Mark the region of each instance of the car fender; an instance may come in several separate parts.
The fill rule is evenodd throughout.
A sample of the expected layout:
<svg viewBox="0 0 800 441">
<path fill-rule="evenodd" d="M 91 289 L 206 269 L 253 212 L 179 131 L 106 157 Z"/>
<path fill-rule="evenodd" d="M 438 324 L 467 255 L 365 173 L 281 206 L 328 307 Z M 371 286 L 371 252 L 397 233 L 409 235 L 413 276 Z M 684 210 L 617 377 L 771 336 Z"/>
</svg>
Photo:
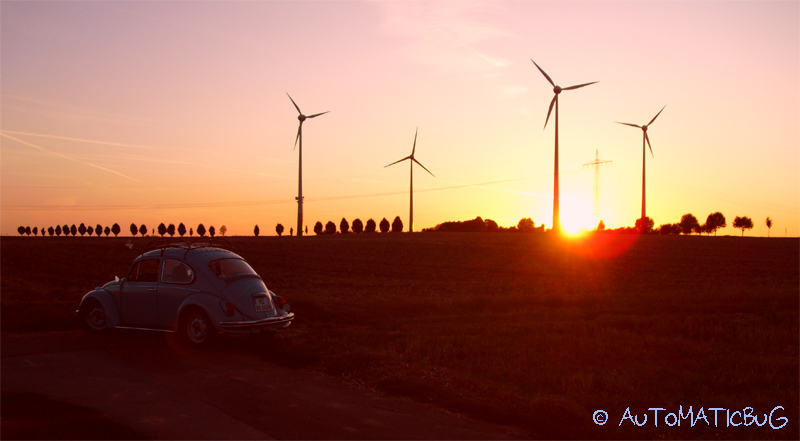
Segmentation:
<svg viewBox="0 0 800 441">
<path fill-rule="evenodd" d="M 220 330 L 220 322 L 224 320 L 229 320 L 233 317 L 226 317 L 220 304 L 223 300 L 219 296 L 206 292 L 200 292 L 191 295 L 185 298 L 179 307 L 177 316 L 180 317 L 184 310 L 191 307 L 199 307 L 206 313 L 216 329 Z M 176 319 L 175 327 L 177 328 L 178 322 Z M 237 311 L 236 315 L 240 314 Z"/>
<path fill-rule="evenodd" d="M 96 288 L 96 289 L 84 295 L 81 301 L 78 312 L 80 312 L 89 300 L 95 300 L 99 302 L 103 308 L 106 314 L 106 321 L 111 330 L 120 324 L 120 315 L 118 306 L 112 294 L 107 290 L 100 288 Z"/>
</svg>

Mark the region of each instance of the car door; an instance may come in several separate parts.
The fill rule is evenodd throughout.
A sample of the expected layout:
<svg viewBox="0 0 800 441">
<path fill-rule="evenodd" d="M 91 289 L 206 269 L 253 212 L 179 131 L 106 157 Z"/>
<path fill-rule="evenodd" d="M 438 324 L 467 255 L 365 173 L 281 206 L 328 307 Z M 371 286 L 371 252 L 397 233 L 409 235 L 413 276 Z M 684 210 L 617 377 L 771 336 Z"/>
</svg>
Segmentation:
<svg viewBox="0 0 800 441">
<path fill-rule="evenodd" d="M 158 290 L 159 316 L 159 323 L 162 328 L 174 328 L 177 324 L 178 309 L 185 298 L 198 291 L 194 287 L 194 283 L 196 279 L 195 274 L 191 267 L 185 263 L 174 259 L 164 258 L 162 264 L 160 282 Z"/>
<path fill-rule="evenodd" d="M 148 327 L 156 327 L 158 323 L 158 290 L 159 258 L 154 258 L 140 260 L 132 267 L 120 291 L 122 318 L 126 325 Z"/>
</svg>

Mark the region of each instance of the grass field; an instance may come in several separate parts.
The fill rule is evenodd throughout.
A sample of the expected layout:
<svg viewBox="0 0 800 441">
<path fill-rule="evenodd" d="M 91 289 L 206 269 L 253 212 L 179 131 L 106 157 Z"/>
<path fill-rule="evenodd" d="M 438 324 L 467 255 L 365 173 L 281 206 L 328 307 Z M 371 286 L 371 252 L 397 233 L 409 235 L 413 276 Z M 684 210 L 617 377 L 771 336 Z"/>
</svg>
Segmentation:
<svg viewBox="0 0 800 441">
<path fill-rule="evenodd" d="M 285 296 L 298 316 L 290 330 L 278 334 L 261 353 L 265 361 L 325 372 L 366 388 L 409 397 L 492 422 L 519 426 L 537 438 L 759 438 L 798 439 L 800 381 L 800 240 L 767 238 L 604 235 L 561 243 L 548 235 L 505 234 L 429 233 L 320 236 L 307 238 L 235 237 L 229 239 L 276 293 Z M 2 331 L 76 328 L 74 312 L 82 294 L 124 272 L 149 239 L 133 239 L 133 251 L 123 245 L 129 238 L 52 238 L 4 237 L 0 243 Z M 766 425 L 727 427 L 724 409 L 715 428 L 713 407 L 740 411 L 750 406 L 761 422 L 776 407 L 773 424 L 788 423 L 777 431 Z M 707 419 L 691 427 L 688 419 L 670 428 L 663 416 L 680 408 L 704 408 Z M 622 419 L 625 409 L 649 421 L 641 427 Z M 607 411 L 609 422 L 599 427 L 591 419 L 598 408 Z M 652 408 L 662 408 L 655 427 Z"/>
</svg>

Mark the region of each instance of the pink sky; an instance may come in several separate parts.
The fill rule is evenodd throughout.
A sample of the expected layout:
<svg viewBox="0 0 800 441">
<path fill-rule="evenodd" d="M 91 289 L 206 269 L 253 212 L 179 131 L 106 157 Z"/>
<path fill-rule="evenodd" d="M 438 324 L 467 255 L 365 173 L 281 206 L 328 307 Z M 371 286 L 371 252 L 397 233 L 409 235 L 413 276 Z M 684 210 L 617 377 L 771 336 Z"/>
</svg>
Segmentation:
<svg viewBox="0 0 800 441">
<path fill-rule="evenodd" d="M 751 216 L 756 227 L 745 235 L 766 236 L 765 217 L 773 217 L 773 236 L 798 236 L 800 225 L 800 2 L 674 2 L 4 2 L 0 3 L 0 234 L 15 234 L 19 225 L 44 227 L 67 224 L 142 224 L 226 225 L 230 234 L 251 234 L 256 223 L 266 235 L 280 222 L 288 229 L 296 224 L 297 151 L 292 149 L 297 127 L 296 112 L 285 93 L 290 93 L 306 114 L 331 111 L 304 124 L 303 168 L 306 225 L 330 220 L 408 217 L 408 166 L 382 167 L 410 153 L 415 129 L 419 127 L 416 156 L 437 177 L 415 171 L 415 230 L 482 215 L 508 227 L 525 216 L 550 226 L 552 211 L 553 124 L 542 130 L 552 89 L 529 59 L 533 58 L 562 87 L 596 80 L 600 83 L 560 95 L 560 153 L 562 222 L 569 228 L 593 227 L 593 173 L 581 168 L 598 154 L 614 163 L 601 171 L 602 218 L 608 227 L 631 226 L 641 211 L 641 131 L 614 122 L 645 124 L 666 104 L 666 108 L 649 132 L 655 157 L 647 157 L 647 212 L 657 225 L 678 222 L 683 213 L 693 213 L 702 223 L 710 212 L 722 211 L 729 223 L 719 234 L 741 234 L 731 227 L 735 216 Z"/>
</svg>

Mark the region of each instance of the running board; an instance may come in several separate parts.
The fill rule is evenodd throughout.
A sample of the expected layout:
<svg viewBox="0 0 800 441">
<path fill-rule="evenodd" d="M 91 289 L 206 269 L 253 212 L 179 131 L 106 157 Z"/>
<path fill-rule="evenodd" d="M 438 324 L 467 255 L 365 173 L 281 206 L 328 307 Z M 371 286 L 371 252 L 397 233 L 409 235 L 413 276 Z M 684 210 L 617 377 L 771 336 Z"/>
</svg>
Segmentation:
<svg viewBox="0 0 800 441">
<path fill-rule="evenodd" d="M 172 330 L 165 329 L 145 328 L 133 327 L 123 326 L 117 326 L 113 329 L 120 329 L 137 330 L 150 331 L 167 332 L 172 333 L 176 331 Z"/>
</svg>

